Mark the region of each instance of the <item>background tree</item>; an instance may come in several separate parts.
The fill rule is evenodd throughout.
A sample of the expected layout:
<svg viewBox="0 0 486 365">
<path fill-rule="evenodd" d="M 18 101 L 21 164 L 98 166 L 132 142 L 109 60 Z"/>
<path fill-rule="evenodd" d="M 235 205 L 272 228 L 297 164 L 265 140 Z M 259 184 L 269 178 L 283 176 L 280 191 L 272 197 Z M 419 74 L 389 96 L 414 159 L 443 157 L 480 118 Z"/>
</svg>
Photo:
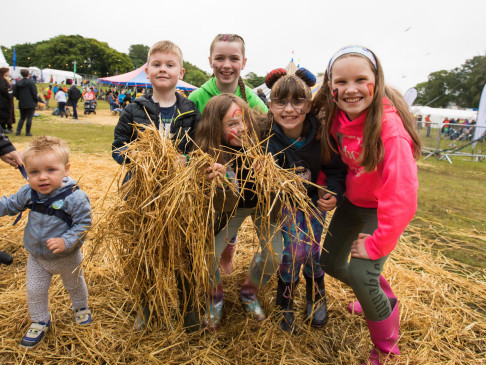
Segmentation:
<svg viewBox="0 0 486 365">
<path fill-rule="evenodd" d="M 150 47 L 142 44 L 134 44 L 129 47 L 129 51 L 128 55 L 133 64 L 135 68 L 138 68 L 145 64 L 147 60 L 148 51 L 150 50 Z"/>
<path fill-rule="evenodd" d="M 428 77 L 428 81 L 420 83 L 415 86 L 418 92 L 416 104 L 444 108 L 454 106 L 465 108 L 473 108 L 478 107 L 480 96 L 486 80 L 486 56 L 476 56 L 471 59 L 469 59 L 461 66 L 450 71 L 442 70 L 431 73 Z"/>
<path fill-rule="evenodd" d="M 265 82 L 265 77 L 263 76 L 258 76 L 253 72 L 251 72 L 246 75 L 244 80 L 247 85 L 252 89 L 257 87 L 261 85 Z"/>
<path fill-rule="evenodd" d="M 196 66 L 184 60 L 183 65 L 185 72 L 184 81 L 185 81 L 195 86 L 199 87 L 203 84 L 209 79 L 210 75 L 207 74 L 207 73 L 200 69 Z"/>
<path fill-rule="evenodd" d="M 36 44 L 28 43 L 22 44 L 16 44 L 10 48 L 4 47 L 6 46 L 1 46 L 3 53 L 8 63 L 13 66 L 13 50 L 15 47 L 16 53 L 16 66 L 20 66 L 25 67 L 35 66 L 35 54 Z"/>
<path fill-rule="evenodd" d="M 99 76 L 113 75 L 117 72 L 122 73 L 130 71 L 134 69 L 133 65 L 129 57 L 124 53 L 119 52 L 113 49 L 105 42 L 101 42 L 95 39 L 85 38 L 79 35 L 61 35 L 45 41 L 34 43 L 18 44 L 10 48 L 2 47 L 5 56 L 8 63 L 13 65 L 13 49 L 15 46 L 17 58 L 17 65 L 26 67 L 33 66 L 41 68 L 51 68 L 65 70 L 73 70 L 75 60 L 77 64 L 77 72 Z"/>
</svg>

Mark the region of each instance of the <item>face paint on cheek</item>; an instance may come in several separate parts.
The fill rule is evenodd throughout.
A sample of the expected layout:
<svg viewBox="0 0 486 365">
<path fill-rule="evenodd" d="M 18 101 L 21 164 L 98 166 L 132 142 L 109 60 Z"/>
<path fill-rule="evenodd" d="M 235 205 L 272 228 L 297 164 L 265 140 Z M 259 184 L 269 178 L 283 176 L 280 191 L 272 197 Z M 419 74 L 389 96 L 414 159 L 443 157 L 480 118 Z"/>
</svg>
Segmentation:
<svg viewBox="0 0 486 365">
<path fill-rule="evenodd" d="M 227 137 L 228 141 L 230 141 L 236 138 L 237 134 L 237 132 L 233 129 L 232 129 L 228 132 Z"/>
<path fill-rule="evenodd" d="M 372 83 L 368 83 L 367 86 L 370 93 L 370 96 L 373 96 L 374 94 L 374 86 L 376 86 Z"/>
<path fill-rule="evenodd" d="M 332 92 L 333 96 L 333 102 L 337 102 L 338 98 L 338 89 L 336 88 L 335 90 L 334 88 Z"/>
</svg>

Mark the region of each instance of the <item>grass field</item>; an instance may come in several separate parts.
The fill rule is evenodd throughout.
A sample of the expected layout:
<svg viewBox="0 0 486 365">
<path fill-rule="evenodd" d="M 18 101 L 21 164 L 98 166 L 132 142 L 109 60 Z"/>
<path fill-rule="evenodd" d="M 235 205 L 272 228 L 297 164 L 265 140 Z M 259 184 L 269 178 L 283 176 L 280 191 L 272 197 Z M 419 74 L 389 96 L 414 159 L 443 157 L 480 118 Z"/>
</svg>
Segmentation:
<svg viewBox="0 0 486 365">
<path fill-rule="evenodd" d="M 109 256 L 107 246 L 86 262 L 85 270 L 94 322 L 90 329 L 80 329 L 73 324 L 69 298 L 58 278 L 54 280 L 50 294 L 54 326 L 41 345 L 33 351 L 19 350 L 18 343 L 29 324 L 25 294 L 25 264 L 27 255 L 22 246 L 22 228 L 25 221 L 12 228 L 13 217 L 0 218 L 0 247 L 15 255 L 15 263 L 9 267 L 0 267 L 0 335 L 0 364 L 65 364 L 80 363 L 103 364 L 178 364 L 183 363 L 206 364 L 360 364 L 369 352 L 371 346 L 364 319 L 346 313 L 345 306 L 354 297 L 350 289 L 333 279 L 326 279 L 330 320 L 323 330 L 315 330 L 301 327 L 297 336 L 283 334 L 272 319 L 276 284 L 273 279 L 262 291 L 260 300 L 270 319 L 261 324 L 253 322 L 244 315 L 238 300 L 238 290 L 256 247 L 243 231 L 241 247 L 236 256 L 236 271 L 223 279 L 225 290 L 225 317 L 221 330 L 214 334 L 186 335 L 175 323 L 172 327 L 146 333 L 133 332 L 133 302 L 119 283 L 120 270 Z M 486 356 L 486 304 L 484 294 L 486 287 L 486 184 L 486 162 L 472 162 L 455 159 L 453 164 L 431 158 L 418 162 L 419 180 L 418 211 L 393 252 L 384 272 L 394 288 L 401 302 L 401 364 L 484 364 Z M 108 110 L 101 107 L 96 115 L 81 115 L 78 121 L 51 116 L 47 110 L 35 118 L 32 131 L 34 135 L 46 134 L 55 135 L 68 141 L 72 152 L 72 175 L 90 196 L 95 219 L 103 212 L 103 201 L 118 168 L 111 158 L 111 145 L 116 117 L 111 116 Z M 17 171 L 1 163 L 0 168 L 0 196 L 13 193 L 24 183 Z M 299 312 L 305 305 L 305 289 L 301 284 L 297 293 L 296 306 Z M 29 138 L 22 136 L 11 136 L 13 143 L 21 150 Z M 85 244 L 84 253 L 89 253 L 91 248 L 89 239 Z"/>
</svg>

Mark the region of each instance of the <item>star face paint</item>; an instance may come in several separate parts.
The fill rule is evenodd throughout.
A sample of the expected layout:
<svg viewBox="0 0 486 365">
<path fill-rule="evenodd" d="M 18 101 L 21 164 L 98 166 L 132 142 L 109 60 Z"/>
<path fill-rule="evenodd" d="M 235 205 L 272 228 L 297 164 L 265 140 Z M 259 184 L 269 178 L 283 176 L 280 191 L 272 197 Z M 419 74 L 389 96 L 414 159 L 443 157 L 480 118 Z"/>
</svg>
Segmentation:
<svg viewBox="0 0 486 365">
<path fill-rule="evenodd" d="M 226 143 L 231 146 L 237 147 L 241 147 L 243 143 L 244 139 L 245 131 L 246 127 L 244 121 L 244 114 L 240 107 L 235 103 L 233 103 L 225 115 L 222 122 L 223 134 L 226 138 Z"/>
</svg>

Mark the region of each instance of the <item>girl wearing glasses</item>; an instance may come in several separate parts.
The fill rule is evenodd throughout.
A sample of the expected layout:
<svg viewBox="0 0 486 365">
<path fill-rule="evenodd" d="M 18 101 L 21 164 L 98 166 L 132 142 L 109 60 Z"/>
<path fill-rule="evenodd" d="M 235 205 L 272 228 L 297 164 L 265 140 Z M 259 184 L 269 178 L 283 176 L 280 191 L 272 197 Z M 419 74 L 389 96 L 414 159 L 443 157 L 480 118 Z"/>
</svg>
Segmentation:
<svg viewBox="0 0 486 365">
<path fill-rule="evenodd" d="M 277 69 L 267 74 L 266 83 L 271 90 L 267 122 L 271 136 L 268 142 L 268 152 L 273 155 L 278 165 L 285 169 L 294 168 L 299 174 L 310 182 L 315 183 L 321 170 L 326 174 L 327 189 L 337 194 L 320 193 L 318 187 L 311 185 L 307 185 L 307 193 L 317 208 L 312 213 L 310 222 L 306 222 L 302 211 L 285 212 L 288 218 L 282 229 L 284 248 L 281 262 L 278 271 L 277 305 L 281 308 L 280 327 L 284 330 L 294 333 L 293 295 L 299 280 L 300 268 L 304 266 L 303 273 L 306 283 L 307 319 L 313 327 L 323 327 L 327 320 L 327 311 L 324 282 L 324 272 L 319 264 L 320 256 L 320 241 L 323 228 L 322 223 L 325 219 L 326 211 L 333 210 L 341 197 L 346 172 L 337 153 L 332 157 L 327 165 L 323 166 L 320 158 L 321 144 L 319 136 L 320 130 L 320 123 L 316 117 L 310 113 L 312 93 L 310 87 L 316 83 L 315 76 L 305 69 L 301 68 L 293 75 L 287 75 L 285 69 Z M 248 277 L 253 278 L 251 266 Z M 261 286 L 269 278 L 261 280 Z M 314 237 L 310 237 L 312 230 Z"/>
<path fill-rule="evenodd" d="M 321 257 L 321 264 L 325 272 L 351 286 L 359 301 L 351 304 L 350 309 L 356 313 L 364 311 L 374 348 L 368 361 L 374 365 L 386 362 L 385 357 L 399 354 L 397 342 L 399 338 L 399 320 L 398 301 L 386 279 L 381 275 L 385 262 L 395 246 L 399 237 L 406 227 L 416 211 L 418 186 L 416 161 L 420 156 L 420 141 L 415 126 L 415 120 L 402 96 L 396 91 L 385 85 L 382 67 L 374 53 L 362 46 L 349 46 L 338 51 L 329 62 L 323 85 L 314 99 L 313 112 L 325 112 L 326 122 L 323 132 L 322 157 L 325 162 L 333 152 L 339 152 L 348 169 L 345 197 L 333 216 L 324 243 L 324 251 Z"/>
</svg>

